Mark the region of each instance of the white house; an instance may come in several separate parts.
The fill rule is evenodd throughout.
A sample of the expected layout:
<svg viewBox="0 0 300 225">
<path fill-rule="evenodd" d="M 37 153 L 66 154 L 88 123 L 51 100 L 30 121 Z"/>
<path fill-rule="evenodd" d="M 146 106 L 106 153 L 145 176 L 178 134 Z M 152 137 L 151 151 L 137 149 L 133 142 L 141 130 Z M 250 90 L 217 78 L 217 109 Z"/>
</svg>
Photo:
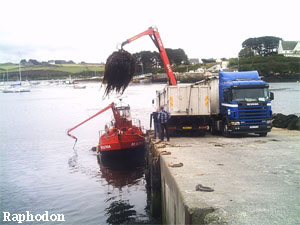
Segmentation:
<svg viewBox="0 0 300 225">
<path fill-rule="evenodd" d="M 190 64 L 196 64 L 200 63 L 198 58 L 190 58 L 189 61 Z"/>
<path fill-rule="evenodd" d="M 218 58 L 216 59 L 216 63 L 222 63 L 222 59 Z"/>
<path fill-rule="evenodd" d="M 291 57 L 300 57 L 300 41 L 284 41 L 280 40 L 279 43 L 278 50 L 278 54 L 283 54 L 284 56 Z"/>
<path fill-rule="evenodd" d="M 225 60 L 227 61 L 222 61 L 221 66 L 222 70 L 226 70 L 228 68 L 229 62 L 230 61 Z"/>
</svg>

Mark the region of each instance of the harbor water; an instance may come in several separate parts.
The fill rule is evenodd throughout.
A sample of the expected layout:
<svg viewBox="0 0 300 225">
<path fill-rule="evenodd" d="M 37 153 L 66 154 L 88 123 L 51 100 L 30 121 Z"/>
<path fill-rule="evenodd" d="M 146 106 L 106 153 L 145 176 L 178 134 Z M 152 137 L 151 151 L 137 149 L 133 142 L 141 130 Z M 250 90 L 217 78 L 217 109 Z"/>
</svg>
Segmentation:
<svg viewBox="0 0 300 225">
<path fill-rule="evenodd" d="M 65 219 L 61 224 L 81 225 L 106 224 L 153 224 L 161 222 L 151 217 L 149 213 L 145 176 L 144 172 L 145 164 L 142 159 L 133 161 L 127 160 L 120 163 L 102 162 L 91 148 L 97 145 L 99 136 L 98 131 L 104 129 L 104 125 L 112 119 L 111 109 L 73 131 L 78 140 L 73 150 L 74 140 L 66 135 L 66 130 L 74 126 L 97 112 L 112 102 L 118 102 L 118 97 L 114 96 L 103 100 L 103 90 L 98 83 L 88 83 L 86 89 L 76 89 L 64 86 L 34 86 L 29 93 L 0 93 L 0 192 L 1 224 L 19 224 L 15 222 L 3 222 L 3 212 L 18 213 L 24 214 L 27 210 L 32 214 L 42 214 L 47 211 L 51 214 L 63 214 Z M 122 97 L 122 102 L 130 104 L 133 118 L 139 118 L 146 129 L 150 126 L 150 114 L 154 109 L 151 102 L 155 97 L 155 91 L 163 88 L 165 84 L 137 84 L 129 86 Z M 300 115 L 300 106 L 299 101 L 300 83 L 271 83 L 270 88 L 275 94 L 275 99 L 272 104 L 273 112 Z M 46 224 L 47 222 L 40 221 L 32 224 Z"/>
<path fill-rule="evenodd" d="M 300 117 L 300 83 L 299 83 L 293 82 L 295 83 L 270 83 L 270 91 L 275 93 L 275 98 L 273 102 L 272 100 L 272 107 L 273 113 L 281 113 L 287 115 L 291 114 L 295 114 Z"/>
</svg>

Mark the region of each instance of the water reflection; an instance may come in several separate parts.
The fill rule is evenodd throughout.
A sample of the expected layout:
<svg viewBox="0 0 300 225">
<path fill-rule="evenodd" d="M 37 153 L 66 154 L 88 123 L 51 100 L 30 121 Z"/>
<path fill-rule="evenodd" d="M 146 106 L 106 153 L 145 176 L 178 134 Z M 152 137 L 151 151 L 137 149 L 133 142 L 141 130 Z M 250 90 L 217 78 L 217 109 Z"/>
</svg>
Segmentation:
<svg viewBox="0 0 300 225">
<path fill-rule="evenodd" d="M 76 150 L 74 149 L 73 148 L 74 152 L 73 156 L 69 158 L 68 163 L 70 168 L 73 169 L 74 169 L 78 167 L 78 155 Z"/>
<path fill-rule="evenodd" d="M 103 197 L 102 202 L 102 208 L 99 213 L 99 224 L 160 224 L 160 221 L 151 217 L 149 213 L 148 194 L 146 189 L 145 170 L 146 161 L 145 160 L 145 150 L 138 152 L 141 154 L 131 154 L 126 157 L 124 154 L 122 157 L 102 157 L 91 151 L 88 152 L 92 154 L 80 154 L 83 148 L 78 151 L 74 148 L 73 156 L 69 157 L 68 164 L 71 173 L 81 173 L 86 175 L 98 183 Z M 94 163 L 98 164 L 99 167 L 95 167 Z M 96 201 L 101 200 L 94 196 Z"/>
<path fill-rule="evenodd" d="M 105 158 L 98 155 L 97 159 L 99 164 L 101 173 L 101 177 L 105 179 L 107 183 L 111 185 L 115 188 L 122 189 L 122 187 L 134 185 L 136 184 L 143 178 L 144 174 L 145 159 L 143 155 L 139 155 L 130 157 L 118 158 Z"/>
<path fill-rule="evenodd" d="M 131 155 L 130 157 L 116 158 L 104 158 L 99 155 L 98 158 L 98 162 L 101 173 L 101 178 L 103 178 L 111 188 L 107 192 L 107 197 L 106 202 L 108 205 L 105 209 L 105 214 L 107 217 L 106 222 L 109 224 L 152 224 L 155 222 L 149 219 L 148 209 L 144 202 L 145 198 L 139 198 L 137 193 L 141 193 L 141 189 L 145 189 L 146 182 L 144 177 L 145 161 L 144 154 L 140 155 Z M 141 208 L 137 207 L 140 205 L 144 206 Z M 131 197 L 135 195 L 135 198 Z"/>
<path fill-rule="evenodd" d="M 113 201 L 108 208 L 105 209 L 106 213 L 106 214 L 108 217 L 106 221 L 109 224 L 121 224 L 128 223 L 132 224 L 135 220 L 136 214 L 137 214 L 135 210 L 133 205 L 130 205 L 128 200 L 120 200 L 118 201 Z"/>
</svg>

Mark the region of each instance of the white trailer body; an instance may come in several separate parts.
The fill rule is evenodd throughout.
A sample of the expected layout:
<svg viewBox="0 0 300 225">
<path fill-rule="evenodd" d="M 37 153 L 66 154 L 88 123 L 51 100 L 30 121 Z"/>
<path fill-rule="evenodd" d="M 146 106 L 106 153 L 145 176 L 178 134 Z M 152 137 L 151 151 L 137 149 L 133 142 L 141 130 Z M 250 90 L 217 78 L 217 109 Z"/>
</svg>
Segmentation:
<svg viewBox="0 0 300 225">
<path fill-rule="evenodd" d="M 195 84 L 179 84 L 176 86 L 167 86 L 161 91 L 157 91 L 157 106 L 164 106 L 165 109 L 170 112 L 172 116 L 207 116 L 219 113 L 219 96 L 218 79 L 212 79 L 212 80 L 200 82 Z"/>
<path fill-rule="evenodd" d="M 166 86 L 162 91 L 157 91 L 156 96 L 157 107 L 163 106 L 171 114 L 171 118 L 169 122 L 169 130 L 174 133 L 179 132 L 188 132 L 199 133 L 198 130 L 202 135 L 207 128 L 207 122 L 209 118 L 212 113 L 218 113 L 218 91 L 217 82 L 209 83 L 200 82 L 193 84 L 178 84 L 175 86 Z"/>
<path fill-rule="evenodd" d="M 208 86 L 208 88 L 209 94 L 208 92 L 210 111 L 210 115 L 217 115 L 220 113 L 219 96 L 219 78 L 215 76 L 213 77 L 211 77 L 201 82 L 198 82 L 198 85 L 203 86 Z"/>
</svg>

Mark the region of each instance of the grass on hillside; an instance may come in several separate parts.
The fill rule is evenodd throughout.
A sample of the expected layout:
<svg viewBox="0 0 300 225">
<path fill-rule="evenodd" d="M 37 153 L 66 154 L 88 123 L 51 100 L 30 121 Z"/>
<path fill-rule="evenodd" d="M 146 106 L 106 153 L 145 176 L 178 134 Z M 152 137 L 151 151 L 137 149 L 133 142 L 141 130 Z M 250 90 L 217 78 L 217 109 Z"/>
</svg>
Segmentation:
<svg viewBox="0 0 300 225">
<path fill-rule="evenodd" d="M 72 73 L 79 73 L 85 71 L 92 71 L 99 72 L 104 71 L 104 65 L 98 64 L 58 64 L 56 65 L 35 65 L 31 66 L 21 65 L 21 70 L 24 71 L 42 70 L 53 71 L 58 71 Z M 18 72 L 19 68 L 19 64 L 0 64 L 0 72 L 7 72 L 5 71 L 12 72 Z"/>
</svg>

